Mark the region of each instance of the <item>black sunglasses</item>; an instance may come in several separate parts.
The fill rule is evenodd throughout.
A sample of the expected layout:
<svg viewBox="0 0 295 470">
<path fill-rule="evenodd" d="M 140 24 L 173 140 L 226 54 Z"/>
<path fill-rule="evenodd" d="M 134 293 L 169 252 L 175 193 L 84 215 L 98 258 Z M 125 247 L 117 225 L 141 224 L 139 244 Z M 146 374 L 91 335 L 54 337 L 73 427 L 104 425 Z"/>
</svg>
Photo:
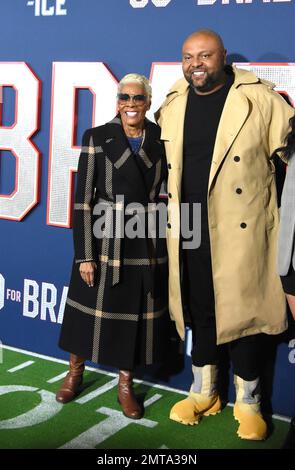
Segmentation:
<svg viewBox="0 0 295 470">
<path fill-rule="evenodd" d="M 147 96 L 143 94 L 130 95 L 126 93 L 118 93 L 117 96 L 118 100 L 123 102 L 127 102 L 131 100 L 135 103 L 142 103 L 146 102 Z"/>
</svg>

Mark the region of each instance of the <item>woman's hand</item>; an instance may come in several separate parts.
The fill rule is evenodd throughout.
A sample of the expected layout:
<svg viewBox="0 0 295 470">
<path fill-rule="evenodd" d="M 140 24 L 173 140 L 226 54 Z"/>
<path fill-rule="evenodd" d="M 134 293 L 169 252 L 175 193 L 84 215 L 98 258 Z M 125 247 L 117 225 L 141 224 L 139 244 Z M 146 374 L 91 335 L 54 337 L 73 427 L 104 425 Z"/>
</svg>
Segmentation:
<svg viewBox="0 0 295 470">
<path fill-rule="evenodd" d="M 97 267 L 96 263 L 92 261 L 88 262 L 83 262 L 81 263 L 79 268 L 80 274 L 83 280 L 89 287 L 93 287 L 94 283 L 94 277 L 95 271 Z"/>
</svg>

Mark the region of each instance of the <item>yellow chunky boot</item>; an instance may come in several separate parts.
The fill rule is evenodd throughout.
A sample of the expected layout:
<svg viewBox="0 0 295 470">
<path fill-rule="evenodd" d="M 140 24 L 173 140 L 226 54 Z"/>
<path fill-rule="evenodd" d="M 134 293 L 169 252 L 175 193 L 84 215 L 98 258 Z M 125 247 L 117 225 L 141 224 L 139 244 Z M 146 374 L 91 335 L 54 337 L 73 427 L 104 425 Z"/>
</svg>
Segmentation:
<svg viewBox="0 0 295 470">
<path fill-rule="evenodd" d="M 247 381 L 235 375 L 234 378 L 236 390 L 236 401 L 234 407 L 234 417 L 239 423 L 239 427 L 237 431 L 238 436 L 243 439 L 254 440 L 264 440 L 267 435 L 267 426 L 262 416 L 260 409 L 260 396 L 258 392 L 259 382 L 259 378 L 252 381 Z"/>
<path fill-rule="evenodd" d="M 175 404 L 170 411 L 170 419 L 186 425 L 193 425 L 198 424 L 202 416 L 214 415 L 221 411 L 221 402 L 216 390 L 217 368 L 215 365 L 206 365 L 202 367 L 198 367 L 193 365 L 192 369 L 193 369 L 194 380 L 187 398 Z"/>
</svg>

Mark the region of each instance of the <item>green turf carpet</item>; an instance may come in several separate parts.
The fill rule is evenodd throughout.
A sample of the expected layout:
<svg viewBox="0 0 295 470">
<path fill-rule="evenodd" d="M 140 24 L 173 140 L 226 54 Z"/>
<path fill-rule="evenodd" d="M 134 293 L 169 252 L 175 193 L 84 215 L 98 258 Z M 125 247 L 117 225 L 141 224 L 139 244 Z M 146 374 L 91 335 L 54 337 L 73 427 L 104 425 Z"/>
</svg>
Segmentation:
<svg viewBox="0 0 295 470">
<path fill-rule="evenodd" d="M 55 401 L 55 394 L 62 380 L 61 374 L 66 372 L 67 367 L 64 363 L 27 353 L 4 348 L 0 365 L 0 449 L 44 449 L 73 448 L 121 449 L 277 449 L 281 447 L 288 430 L 289 425 L 287 421 L 271 418 L 271 432 L 269 438 L 263 442 L 241 440 L 237 435 L 237 423 L 233 418 L 232 407 L 227 406 L 217 416 L 205 417 L 197 426 L 185 426 L 169 420 L 169 410 L 174 403 L 183 397 L 183 393 L 144 383 L 136 383 L 135 390 L 145 404 L 145 414 L 143 419 L 135 421 L 123 416 L 116 398 L 116 375 L 92 370 L 86 370 L 83 390 L 76 400 L 66 405 L 61 405 Z"/>
</svg>

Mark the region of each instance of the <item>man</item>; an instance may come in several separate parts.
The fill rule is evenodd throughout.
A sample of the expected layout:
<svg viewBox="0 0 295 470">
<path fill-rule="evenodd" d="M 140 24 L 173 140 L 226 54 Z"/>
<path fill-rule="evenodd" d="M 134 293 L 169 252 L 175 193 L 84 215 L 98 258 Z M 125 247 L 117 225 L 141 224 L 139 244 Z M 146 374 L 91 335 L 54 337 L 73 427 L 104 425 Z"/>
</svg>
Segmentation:
<svg viewBox="0 0 295 470">
<path fill-rule="evenodd" d="M 215 414 L 221 410 L 221 403 L 216 387 L 217 369 L 221 344 L 227 344 L 233 368 L 236 391 L 234 416 L 239 422 L 238 436 L 245 439 L 263 440 L 266 436 L 267 428 L 260 411 L 258 358 L 260 349 L 261 333 L 278 334 L 287 328 L 284 294 L 276 270 L 276 251 L 278 218 L 274 166 L 270 157 L 277 148 L 282 146 L 289 127 L 289 120 L 294 111 L 273 89 L 274 85 L 258 78 L 251 72 L 226 66 L 226 52 L 221 38 L 211 30 L 193 32 L 184 42 L 182 54 L 183 77 L 173 85 L 156 117 L 162 129 L 161 136 L 165 143 L 169 170 L 168 185 L 169 207 L 168 233 L 170 314 L 175 321 L 180 336 L 184 340 L 184 323 L 182 301 L 182 286 L 187 293 L 187 302 L 193 334 L 192 365 L 193 381 L 188 398 L 174 405 L 170 414 L 171 419 L 184 424 L 197 424 L 202 415 Z M 193 203 L 201 203 L 201 246 L 196 249 L 184 249 L 180 234 L 181 221 L 180 202 L 188 203 L 192 214 Z"/>
</svg>

